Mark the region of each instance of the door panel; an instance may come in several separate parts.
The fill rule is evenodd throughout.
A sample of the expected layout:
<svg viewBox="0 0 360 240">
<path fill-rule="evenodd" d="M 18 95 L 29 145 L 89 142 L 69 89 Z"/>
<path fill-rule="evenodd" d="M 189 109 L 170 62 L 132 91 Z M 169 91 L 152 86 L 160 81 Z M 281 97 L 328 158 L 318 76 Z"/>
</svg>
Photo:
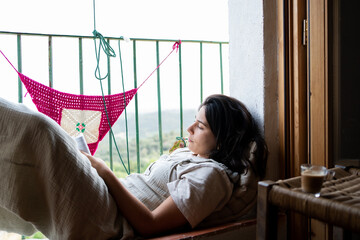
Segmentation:
<svg viewBox="0 0 360 240">
<path fill-rule="evenodd" d="M 308 1 L 308 70 L 308 95 L 309 103 L 308 116 L 309 138 L 309 162 L 313 164 L 322 165 L 329 167 L 328 160 L 328 73 L 327 33 L 327 7 L 326 0 L 318 0 L 314 1 Z"/>
</svg>

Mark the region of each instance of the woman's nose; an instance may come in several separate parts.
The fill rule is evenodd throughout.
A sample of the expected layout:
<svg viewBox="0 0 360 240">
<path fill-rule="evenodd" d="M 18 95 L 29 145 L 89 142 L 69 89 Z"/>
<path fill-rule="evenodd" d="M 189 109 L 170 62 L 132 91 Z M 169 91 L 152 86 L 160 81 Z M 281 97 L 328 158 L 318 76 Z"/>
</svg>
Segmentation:
<svg viewBox="0 0 360 240">
<path fill-rule="evenodd" d="M 194 124 L 190 125 L 187 129 L 188 133 L 192 134 L 193 132 L 193 128 Z"/>
</svg>

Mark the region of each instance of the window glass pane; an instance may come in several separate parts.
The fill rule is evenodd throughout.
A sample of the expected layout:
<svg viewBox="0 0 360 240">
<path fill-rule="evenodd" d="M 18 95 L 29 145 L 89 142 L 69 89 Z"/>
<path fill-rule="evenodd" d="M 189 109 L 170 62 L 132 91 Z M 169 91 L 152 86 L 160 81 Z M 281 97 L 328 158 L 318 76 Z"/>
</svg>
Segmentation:
<svg viewBox="0 0 360 240">
<path fill-rule="evenodd" d="M 360 21 L 357 11 L 360 6 L 359 1 L 334 1 L 332 10 L 333 16 L 333 20 L 329 26 L 333 36 L 329 42 L 330 70 L 329 80 L 332 80 L 332 93 L 333 99 L 332 103 L 333 115 L 333 129 L 334 135 L 328 139 L 333 139 L 334 153 L 334 160 L 335 164 L 348 165 L 359 165 L 360 161 L 360 68 L 360 51 L 359 42 L 357 37 L 358 33 L 355 27 L 359 25 Z"/>
</svg>

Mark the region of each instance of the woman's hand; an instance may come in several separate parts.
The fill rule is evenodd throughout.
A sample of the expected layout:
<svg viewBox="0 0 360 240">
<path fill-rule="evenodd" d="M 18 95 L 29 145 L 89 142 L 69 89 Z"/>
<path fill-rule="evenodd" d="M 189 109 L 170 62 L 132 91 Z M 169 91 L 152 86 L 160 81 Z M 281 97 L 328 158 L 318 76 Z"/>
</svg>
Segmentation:
<svg viewBox="0 0 360 240">
<path fill-rule="evenodd" d="M 91 155 L 81 151 L 89 160 L 93 168 L 94 167 L 98 173 L 100 177 L 104 178 L 104 177 L 110 169 L 109 168 L 103 160 L 99 158 L 97 158 Z"/>
</svg>

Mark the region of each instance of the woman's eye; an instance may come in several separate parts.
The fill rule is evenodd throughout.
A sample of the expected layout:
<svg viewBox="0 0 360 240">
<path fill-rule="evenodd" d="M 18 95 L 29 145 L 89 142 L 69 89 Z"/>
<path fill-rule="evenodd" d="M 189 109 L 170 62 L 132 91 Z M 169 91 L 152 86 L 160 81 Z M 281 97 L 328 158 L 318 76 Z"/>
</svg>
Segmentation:
<svg viewBox="0 0 360 240">
<path fill-rule="evenodd" d="M 200 129 L 203 129 L 203 127 L 199 124 L 196 126 Z"/>
</svg>

